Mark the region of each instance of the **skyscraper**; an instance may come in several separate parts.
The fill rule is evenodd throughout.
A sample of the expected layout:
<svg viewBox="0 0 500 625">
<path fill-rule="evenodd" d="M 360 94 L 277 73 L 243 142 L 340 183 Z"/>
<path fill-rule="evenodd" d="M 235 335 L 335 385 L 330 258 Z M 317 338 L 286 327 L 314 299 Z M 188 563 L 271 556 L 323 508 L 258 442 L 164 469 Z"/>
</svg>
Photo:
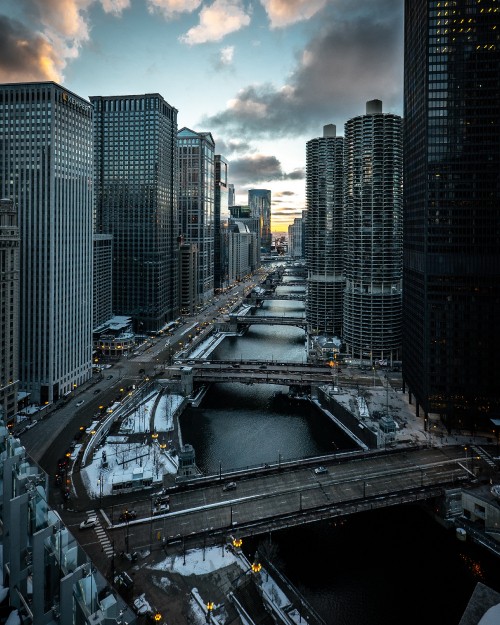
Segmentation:
<svg viewBox="0 0 500 625">
<path fill-rule="evenodd" d="M 405 0 L 405 77 L 404 81 L 405 153 L 403 344 L 403 378 L 418 412 L 422 407 L 426 421 L 429 413 L 438 413 L 450 427 L 490 427 L 490 417 L 500 417 L 500 387 L 498 375 L 498 358 L 500 351 L 500 327 L 498 323 L 500 291 L 500 7 L 496 0 L 440 2 L 436 0 Z"/>
<path fill-rule="evenodd" d="M 0 344 L 0 419 L 8 423 L 17 412 L 18 363 L 19 291 L 19 252 L 20 242 L 17 209 L 12 200 L 0 199 Z"/>
<path fill-rule="evenodd" d="M 0 197 L 12 199 L 19 211 L 20 239 L 20 288 L 19 367 L 20 389 L 30 394 L 30 401 L 43 404 L 56 400 L 90 377 L 92 350 L 92 218 L 93 193 L 92 109 L 88 102 L 53 82 L 0 84 L 0 133 L 3 139 L 0 151 Z"/>
<path fill-rule="evenodd" d="M 95 228 L 97 234 L 113 234 L 113 308 L 115 314 L 132 317 L 136 331 L 158 331 L 179 315 L 178 252 L 178 176 L 176 152 L 177 110 L 171 106 L 157 93 L 140 95 L 108 96 L 94 96 L 90 98 L 94 111 L 94 133 L 96 200 Z"/>
<path fill-rule="evenodd" d="M 215 185 L 214 208 L 214 289 L 220 289 L 228 286 L 228 241 L 227 237 L 228 231 L 229 207 L 228 198 L 228 162 L 222 155 L 215 155 Z"/>
<path fill-rule="evenodd" d="M 198 266 L 197 305 L 201 305 L 214 295 L 214 202 L 215 186 L 214 155 L 215 143 L 210 132 L 196 132 L 184 127 L 177 134 L 180 181 L 179 202 L 181 222 L 181 233 L 186 244 L 196 244 L 198 251 Z"/>
<path fill-rule="evenodd" d="M 344 283 L 343 270 L 343 245 L 342 236 L 343 214 L 343 154 L 344 138 L 336 136 L 336 127 L 332 123 L 323 127 L 323 136 L 308 141 L 306 145 L 306 204 L 307 210 L 305 218 L 305 252 L 308 271 L 306 302 L 306 316 L 309 333 L 330 336 L 342 336 L 342 303 Z"/>
<path fill-rule="evenodd" d="M 271 222 L 271 191 L 264 189 L 250 189 L 248 192 L 248 204 L 250 208 L 252 216 L 259 218 L 259 230 L 258 235 L 260 239 L 260 251 L 264 254 L 270 254 L 272 245 Z"/>
<path fill-rule="evenodd" d="M 343 307 L 343 336 L 347 351 L 351 356 L 361 359 L 401 359 L 402 273 L 402 121 L 400 116 L 382 112 L 382 103 L 379 99 L 367 102 L 365 114 L 346 121 L 344 137 L 344 255 L 345 285 Z"/>
</svg>

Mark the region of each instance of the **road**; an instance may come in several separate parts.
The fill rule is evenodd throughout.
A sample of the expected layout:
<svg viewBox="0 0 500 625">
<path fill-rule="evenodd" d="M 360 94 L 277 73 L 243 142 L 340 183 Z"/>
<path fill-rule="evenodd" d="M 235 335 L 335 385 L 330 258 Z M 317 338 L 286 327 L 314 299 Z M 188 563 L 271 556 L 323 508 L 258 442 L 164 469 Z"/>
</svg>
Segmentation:
<svg viewBox="0 0 500 625">
<path fill-rule="evenodd" d="M 205 323 L 203 332 L 210 332 L 210 322 L 219 315 L 238 304 L 258 278 L 254 277 L 236 285 L 226 293 L 212 299 L 196 317 L 184 317 L 181 324 L 175 329 L 171 336 L 161 335 L 147 339 L 130 358 L 123 358 L 119 361 L 75 390 L 74 394 L 59 403 L 52 411 L 46 410 L 43 418 L 33 416 L 34 426 L 19 435 L 20 440 L 30 456 L 50 475 L 55 475 L 58 461 L 68 450 L 80 428 L 88 426 L 100 410 L 100 406 L 107 407 L 119 399 L 130 387 L 137 386 L 145 379 L 154 376 L 156 363 L 169 361 L 185 342 L 184 332 L 188 326 Z M 58 502 L 58 493 L 55 488 L 53 495 Z M 82 400 L 83 404 L 77 406 Z"/>
<path fill-rule="evenodd" d="M 288 463 L 266 469 L 227 476 L 221 481 L 216 475 L 209 481 L 170 489 L 170 512 L 156 516 L 152 515 L 152 496 L 129 496 L 129 502 L 122 501 L 120 506 L 104 506 L 102 510 L 102 523 L 117 551 L 143 549 L 152 542 L 174 543 L 180 540 L 224 542 L 229 534 L 236 532 L 242 536 L 278 528 L 284 519 L 287 526 L 308 520 L 345 514 L 348 508 L 362 506 L 365 499 L 371 507 L 401 503 L 400 498 L 412 493 L 408 500 L 413 502 L 418 494 L 422 500 L 426 497 L 424 490 L 431 487 L 457 485 L 469 479 L 471 475 L 462 446 L 445 448 L 411 449 L 388 453 L 376 453 L 348 460 L 332 456 L 321 461 L 328 471 L 319 475 L 314 472 L 315 465 L 307 464 L 299 466 Z M 123 509 L 135 510 L 138 518 L 125 524 L 117 521 Z M 85 516 L 69 513 L 65 521 L 72 530 Z M 234 490 L 224 491 L 223 484 L 234 480 L 238 486 Z M 89 544 L 96 538 L 89 534 Z"/>
</svg>

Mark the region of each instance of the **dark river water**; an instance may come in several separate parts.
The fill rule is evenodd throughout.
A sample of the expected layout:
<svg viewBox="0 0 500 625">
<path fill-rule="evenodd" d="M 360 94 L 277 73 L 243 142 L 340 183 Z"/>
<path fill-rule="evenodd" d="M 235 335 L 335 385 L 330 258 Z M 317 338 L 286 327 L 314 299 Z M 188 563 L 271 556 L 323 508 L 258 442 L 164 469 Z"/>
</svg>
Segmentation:
<svg viewBox="0 0 500 625">
<path fill-rule="evenodd" d="M 308 525 L 247 541 L 243 548 L 251 558 L 261 542 L 272 555 L 272 561 L 288 578 L 328 625 L 458 625 L 476 584 L 479 580 L 500 592 L 500 561 L 472 544 L 459 542 L 453 531 L 445 529 L 422 509 L 413 507 L 395 507 L 380 511 L 357 514 L 339 521 Z M 288 459 L 320 455 L 338 449 L 352 449 L 355 445 L 310 403 L 287 399 L 288 387 L 271 385 L 217 384 L 210 388 L 200 408 L 189 408 L 181 417 L 182 442 L 192 444 L 196 454 L 196 463 L 205 474 Z M 256 359 L 300 362 L 305 359 L 305 335 L 303 329 L 281 326 L 252 326 L 243 337 L 227 337 L 210 356 L 214 359 Z M 303 302 L 269 301 L 257 313 L 296 316 L 303 314 Z"/>
</svg>

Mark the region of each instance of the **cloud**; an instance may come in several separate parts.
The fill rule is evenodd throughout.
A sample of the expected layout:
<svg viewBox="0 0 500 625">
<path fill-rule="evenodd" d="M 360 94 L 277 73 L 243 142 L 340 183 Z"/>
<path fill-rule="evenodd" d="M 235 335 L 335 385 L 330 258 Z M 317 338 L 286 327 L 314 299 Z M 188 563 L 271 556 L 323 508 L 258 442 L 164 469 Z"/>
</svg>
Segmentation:
<svg viewBox="0 0 500 625">
<path fill-rule="evenodd" d="M 245 141 L 240 140 L 236 139 L 231 139 L 225 140 L 221 138 L 215 137 L 215 149 L 217 154 L 220 154 L 226 158 L 228 158 L 231 154 L 244 153 L 248 153 L 253 151 L 251 144 Z"/>
<path fill-rule="evenodd" d="M 103 9 L 105 13 L 109 13 L 116 16 L 120 16 L 124 10 L 130 7 L 130 0 L 101 0 L 101 4 Z"/>
<path fill-rule="evenodd" d="M 158 12 L 163 15 L 167 19 L 171 19 L 182 13 L 190 13 L 198 9 L 202 2 L 202 0 L 146 0 L 147 7 L 149 12 L 152 13 Z"/>
<path fill-rule="evenodd" d="M 227 46 L 220 49 L 217 55 L 214 55 L 212 59 L 212 65 L 216 71 L 227 70 L 232 67 L 235 47 L 233 46 Z"/>
<path fill-rule="evenodd" d="M 295 169 L 290 174 L 283 171 L 281 163 L 275 156 L 259 154 L 255 154 L 249 156 L 232 160 L 229 160 L 229 174 L 231 182 L 235 184 L 247 184 L 249 180 L 253 186 L 263 182 L 267 182 L 290 179 L 295 180 L 304 178 L 304 173 L 303 169 Z"/>
<path fill-rule="evenodd" d="M 24 0 L 19 6 L 22 12 L 21 21 L 11 19 L 0 15 L 0 79 L 5 80 L 25 81 L 50 80 L 61 82 L 64 78 L 63 72 L 68 62 L 78 56 L 81 46 L 90 40 L 90 24 L 88 18 L 88 10 L 97 0 Z M 103 10 L 116 16 L 120 15 L 122 11 L 130 6 L 130 0 L 100 0 Z"/>
<path fill-rule="evenodd" d="M 193 28 L 189 29 L 187 33 L 178 39 L 182 42 L 191 45 L 206 43 L 220 40 L 230 33 L 235 32 L 246 26 L 250 23 L 250 14 L 246 13 L 242 5 L 241 0 L 216 0 L 209 6 L 203 7 L 199 14 L 199 24 Z"/>
<path fill-rule="evenodd" d="M 226 110 L 205 119 L 202 123 L 215 131 L 219 130 L 246 138 L 274 138 L 313 133 L 320 137 L 324 123 L 335 123 L 340 131 L 348 119 L 365 112 L 365 101 L 377 98 L 384 102 L 384 111 L 400 112 L 402 108 L 402 75 L 403 61 L 401 53 L 403 33 L 403 14 L 400 0 L 386 0 L 366 7 L 367 3 L 349 4 L 350 12 L 342 22 L 331 7 L 332 19 L 323 20 L 323 27 L 318 28 L 298 60 L 297 65 L 286 84 L 279 87 L 271 84 L 250 85 L 239 92 L 228 104 Z"/>
<path fill-rule="evenodd" d="M 64 64 L 54 48 L 42 34 L 29 29 L 20 22 L 0 15 L 0 82 L 13 82 L 47 80 L 59 81 Z"/>
<path fill-rule="evenodd" d="M 221 64 L 225 65 L 229 65 L 232 63 L 234 54 L 234 46 L 226 46 L 220 50 L 220 60 Z"/>
<path fill-rule="evenodd" d="M 261 3 L 266 11 L 270 21 L 271 28 L 279 28 L 288 26 L 297 22 L 310 19 L 327 4 L 327 0 L 261 0 Z"/>
</svg>

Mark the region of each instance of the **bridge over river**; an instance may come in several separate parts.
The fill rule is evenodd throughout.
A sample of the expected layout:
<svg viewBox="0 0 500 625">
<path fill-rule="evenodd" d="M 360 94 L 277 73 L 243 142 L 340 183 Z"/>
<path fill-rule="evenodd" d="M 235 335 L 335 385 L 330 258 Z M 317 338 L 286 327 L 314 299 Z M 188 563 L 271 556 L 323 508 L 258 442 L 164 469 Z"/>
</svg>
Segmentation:
<svg viewBox="0 0 500 625">
<path fill-rule="evenodd" d="M 117 519 L 104 510 L 109 522 L 108 529 L 117 540 L 125 531 L 130 552 L 161 541 L 164 545 L 179 543 L 190 547 L 223 544 L 231 537 L 243 538 L 303 524 L 352 514 L 383 507 L 419 502 L 443 496 L 446 490 L 466 486 L 468 481 L 475 479 L 470 457 L 466 457 L 462 446 L 434 448 L 409 448 L 386 451 L 340 453 L 322 457 L 277 463 L 209 476 L 188 479 L 166 488 L 170 495 L 170 510 L 162 515 L 152 516 L 151 498 L 131 501 L 129 505 L 138 512 L 138 519 L 125 523 L 116 523 Z M 224 486 L 228 483 L 234 484 L 231 490 Z"/>
<path fill-rule="evenodd" d="M 280 316 L 259 316 L 253 315 L 233 313 L 223 317 L 223 321 L 230 324 L 232 333 L 233 332 L 241 330 L 242 326 L 259 325 L 278 325 L 297 326 L 303 328 L 307 328 L 307 322 L 305 317 Z"/>
<path fill-rule="evenodd" d="M 312 384 L 319 385 L 333 383 L 333 372 L 327 365 L 304 364 L 291 362 L 285 363 L 241 360 L 237 362 L 233 361 L 221 361 L 198 359 L 176 359 L 171 367 L 163 367 L 169 378 L 178 379 L 186 375 L 186 366 L 192 370 L 193 382 L 197 383 L 226 382 L 238 382 L 248 384 L 256 383 L 308 387 Z"/>
</svg>

